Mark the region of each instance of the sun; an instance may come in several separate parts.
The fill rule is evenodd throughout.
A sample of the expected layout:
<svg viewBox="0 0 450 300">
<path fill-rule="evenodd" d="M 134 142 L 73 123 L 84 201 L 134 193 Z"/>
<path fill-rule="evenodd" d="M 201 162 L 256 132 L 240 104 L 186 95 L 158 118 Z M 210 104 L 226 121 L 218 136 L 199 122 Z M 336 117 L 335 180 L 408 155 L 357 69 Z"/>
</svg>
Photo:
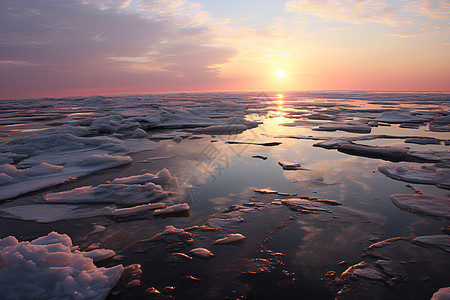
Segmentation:
<svg viewBox="0 0 450 300">
<path fill-rule="evenodd" d="M 278 69 L 276 73 L 276 76 L 279 78 L 283 78 L 287 75 L 286 74 L 285 70 L 281 69 Z"/>
</svg>

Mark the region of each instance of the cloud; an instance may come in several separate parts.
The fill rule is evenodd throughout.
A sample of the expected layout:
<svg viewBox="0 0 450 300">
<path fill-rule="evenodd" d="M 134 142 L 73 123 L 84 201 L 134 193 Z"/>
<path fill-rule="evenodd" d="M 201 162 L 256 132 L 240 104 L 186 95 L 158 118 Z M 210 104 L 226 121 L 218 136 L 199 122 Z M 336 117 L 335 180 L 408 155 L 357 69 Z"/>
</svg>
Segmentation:
<svg viewBox="0 0 450 300">
<path fill-rule="evenodd" d="M 286 3 L 286 9 L 290 11 L 302 14 L 309 14 L 328 19 L 332 19 L 354 23 L 374 22 L 389 23 L 394 22 L 394 15 L 403 8 L 399 5 L 392 1 L 366 0 L 345 0 L 341 1 L 333 0 L 291 0 Z"/>
<path fill-rule="evenodd" d="M 285 5 L 287 10 L 293 12 L 312 15 L 323 18 L 342 21 L 359 24 L 367 22 L 374 22 L 392 24 L 401 22 L 405 22 L 411 18 L 420 15 L 433 18 L 448 16 L 450 13 L 450 0 L 423 0 L 411 1 L 405 0 L 397 1 L 375 0 L 290 0 Z"/>
<path fill-rule="evenodd" d="M 220 73 L 220 64 L 226 63 L 237 51 L 216 42 L 214 31 L 205 24 L 191 21 L 201 15 L 205 18 L 205 13 L 198 4 L 182 1 L 150 1 L 104 0 L 100 1 L 82 0 L 2 0 L 0 4 L 0 62 L 8 67 L 0 71 L 2 78 L 6 78 L 0 85 L 0 89 L 13 93 L 13 89 L 26 89 L 32 86 L 43 89 L 86 87 L 86 81 L 90 87 L 115 85 L 148 87 L 153 84 L 177 85 L 182 83 L 179 78 L 209 82 Z"/>
</svg>

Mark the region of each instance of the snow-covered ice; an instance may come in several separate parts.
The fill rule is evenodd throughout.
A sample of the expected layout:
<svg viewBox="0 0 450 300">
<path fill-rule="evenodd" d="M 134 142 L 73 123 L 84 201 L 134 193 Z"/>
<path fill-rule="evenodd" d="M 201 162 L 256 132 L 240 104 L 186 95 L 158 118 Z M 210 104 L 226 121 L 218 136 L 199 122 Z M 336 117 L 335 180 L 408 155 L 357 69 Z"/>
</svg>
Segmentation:
<svg viewBox="0 0 450 300">
<path fill-rule="evenodd" d="M 100 259 L 111 256 L 114 252 L 110 250 L 101 249 L 88 252 L 72 251 L 72 242 L 69 236 L 52 232 L 47 235 L 28 242 L 28 241 L 19 242 L 15 237 L 10 236 L 0 240 L 0 287 L 0 298 L 5 299 L 105 299 L 122 275 L 123 266 L 119 265 L 110 268 L 96 267 L 93 263 L 93 259 Z"/>
</svg>

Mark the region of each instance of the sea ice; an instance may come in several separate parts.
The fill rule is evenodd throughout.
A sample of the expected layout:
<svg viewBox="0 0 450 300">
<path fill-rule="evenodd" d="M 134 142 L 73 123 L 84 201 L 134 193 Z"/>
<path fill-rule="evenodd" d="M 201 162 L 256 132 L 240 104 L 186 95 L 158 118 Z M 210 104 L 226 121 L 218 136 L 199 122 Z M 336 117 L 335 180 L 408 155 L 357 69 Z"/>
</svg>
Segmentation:
<svg viewBox="0 0 450 300">
<path fill-rule="evenodd" d="M 46 194 L 43 197 L 46 202 L 59 203 L 114 203 L 122 205 L 132 205 L 148 203 L 162 199 L 168 196 L 168 193 L 163 190 L 159 185 L 158 186 L 151 182 L 143 185 L 137 184 L 129 184 L 111 183 L 101 184 L 95 187 L 91 186 L 85 186 L 66 191 Z"/>
<path fill-rule="evenodd" d="M 44 162 L 37 166 L 26 169 L 18 169 L 14 166 L 10 165 L 4 165 L 0 166 L 1 172 L 8 176 L 2 175 L 3 183 L 0 187 L 0 200 L 10 199 L 30 192 L 39 190 L 65 182 L 79 177 L 84 176 L 103 169 L 114 167 L 130 163 L 132 158 L 125 156 L 113 156 L 107 154 L 103 155 L 95 155 L 84 158 L 83 161 L 78 161 L 75 165 L 74 161 L 63 167 L 52 165 Z"/>
<path fill-rule="evenodd" d="M 398 207 L 403 210 L 410 211 L 416 213 L 421 213 L 445 218 L 450 219 L 450 198 L 438 197 L 429 195 L 409 194 L 394 194 L 390 196 L 393 203 Z"/>
<path fill-rule="evenodd" d="M 409 165 L 402 165 L 382 165 L 378 167 L 378 170 L 385 175 L 393 179 L 406 182 L 424 184 L 431 184 L 436 185 L 443 188 L 450 189 L 450 169 L 442 168 L 437 168 L 433 166 L 423 165 L 419 168 Z"/>
<path fill-rule="evenodd" d="M 168 184 L 171 179 L 171 175 L 169 171 L 165 168 L 164 168 L 156 174 L 147 173 L 139 175 L 132 176 L 119 178 L 114 179 L 111 183 L 116 184 L 143 184 L 148 182 L 152 182 L 156 184 Z"/>
<path fill-rule="evenodd" d="M 429 236 L 423 236 L 417 237 L 412 240 L 412 243 L 427 247 L 436 247 L 448 252 L 450 252 L 450 235 L 433 235 Z"/>
<path fill-rule="evenodd" d="M 229 244 L 238 242 L 243 240 L 246 238 L 245 236 L 241 234 L 236 233 L 234 234 L 229 234 L 225 237 L 217 240 L 212 243 L 214 244 Z"/>
<path fill-rule="evenodd" d="M 434 144 L 438 145 L 442 142 L 440 141 L 442 140 L 430 137 L 419 137 L 415 138 L 409 138 L 405 139 L 405 143 L 410 143 L 426 145 L 429 144 Z"/>
<path fill-rule="evenodd" d="M 319 203 L 308 200 L 295 198 L 290 198 L 292 199 L 282 199 L 281 202 L 289 207 L 289 208 L 297 210 L 320 211 L 332 212 L 329 210 L 321 207 Z"/>
<path fill-rule="evenodd" d="M 429 123 L 429 128 L 431 131 L 440 132 L 450 132 L 450 115 L 446 115 L 446 116 L 439 117 L 435 119 Z"/>
<path fill-rule="evenodd" d="M 436 292 L 433 295 L 431 299 L 432 300 L 450 300 L 450 287 L 444 287 L 446 288 L 441 288 Z"/>
<path fill-rule="evenodd" d="M 304 170 L 299 163 L 281 162 L 280 160 L 278 163 L 282 168 L 284 170 Z"/>
<path fill-rule="evenodd" d="M 212 252 L 205 248 L 196 248 L 189 251 L 189 253 L 193 256 L 204 259 L 208 259 L 214 256 Z"/>
<path fill-rule="evenodd" d="M 155 210 L 153 213 L 154 216 L 168 214 L 176 213 L 181 212 L 185 212 L 189 211 L 189 205 L 186 203 L 182 203 L 180 204 L 169 206 L 165 208 Z"/>
<path fill-rule="evenodd" d="M 398 124 L 405 123 L 423 123 L 428 121 L 428 119 L 420 117 L 414 116 L 413 115 L 397 111 L 386 111 L 376 118 L 376 121 L 388 123 Z"/>
<path fill-rule="evenodd" d="M 109 268 L 99 268 L 94 265 L 91 256 L 98 258 L 113 254 L 109 250 L 89 252 L 72 251 L 72 241 L 67 235 L 52 232 L 47 235 L 36 239 L 30 242 L 26 241 L 20 242 L 14 237 L 10 236 L 0 240 L 0 298 L 5 299 L 104 299 L 119 280 L 123 271 L 123 266 L 119 265 Z"/>
<path fill-rule="evenodd" d="M 115 216 L 119 216 L 126 215 L 134 214 L 149 210 L 152 210 L 164 208 L 166 205 L 163 203 L 151 203 L 147 204 L 124 208 L 116 209 L 111 212 L 111 215 Z"/>
<path fill-rule="evenodd" d="M 354 123 L 324 123 L 324 124 L 317 126 L 319 127 L 312 128 L 312 130 L 317 131 L 344 131 L 354 133 L 370 133 L 372 129 L 371 126 L 365 125 L 366 124 Z"/>
<path fill-rule="evenodd" d="M 116 208 L 116 206 L 103 206 L 99 207 L 59 204 L 30 204 L 32 205 L 13 206 L 0 209 L 0 217 L 20 219 L 27 221 L 35 221 L 41 223 L 49 223 L 64 220 L 68 220 L 79 219 L 98 216 L 106 216 L 111 215 Z"/>
</svg>

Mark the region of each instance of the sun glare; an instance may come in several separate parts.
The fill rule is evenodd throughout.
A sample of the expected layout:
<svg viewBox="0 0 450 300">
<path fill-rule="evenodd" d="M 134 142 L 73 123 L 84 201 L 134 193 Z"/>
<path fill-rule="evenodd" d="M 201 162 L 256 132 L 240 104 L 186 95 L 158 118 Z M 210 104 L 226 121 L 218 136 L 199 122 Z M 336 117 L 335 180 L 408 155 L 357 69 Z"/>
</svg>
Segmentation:
<svg viewBox="0 0 450 300">
<path fill-rule="evenodd" d="M 287 75 L 286 74 L 285 70 L 281 69 L 280 69 L 276 72 L 276 76 L 279 78 L 283 78 Z"/>
</svg>

